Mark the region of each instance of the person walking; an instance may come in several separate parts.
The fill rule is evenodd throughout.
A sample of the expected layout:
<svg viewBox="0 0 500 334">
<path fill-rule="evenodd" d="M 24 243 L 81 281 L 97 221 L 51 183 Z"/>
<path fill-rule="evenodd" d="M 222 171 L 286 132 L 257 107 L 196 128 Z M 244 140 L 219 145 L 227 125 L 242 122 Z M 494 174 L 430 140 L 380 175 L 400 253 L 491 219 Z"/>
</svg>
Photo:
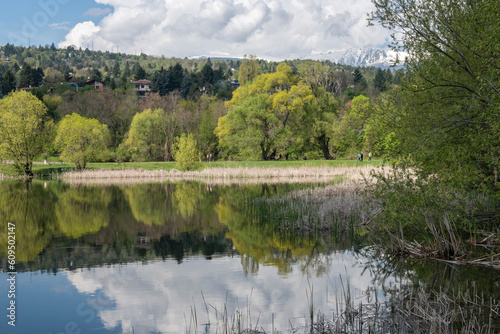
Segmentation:
<svg viewBox="0 0 500 334">
<path fill-rule="evenodd" d="M 368 157 L 369 155 L 369 160 L 367 161 L 371 161 L 372 157 L 372 153 L 370 151 L 369 153 Z"/>
</svg>

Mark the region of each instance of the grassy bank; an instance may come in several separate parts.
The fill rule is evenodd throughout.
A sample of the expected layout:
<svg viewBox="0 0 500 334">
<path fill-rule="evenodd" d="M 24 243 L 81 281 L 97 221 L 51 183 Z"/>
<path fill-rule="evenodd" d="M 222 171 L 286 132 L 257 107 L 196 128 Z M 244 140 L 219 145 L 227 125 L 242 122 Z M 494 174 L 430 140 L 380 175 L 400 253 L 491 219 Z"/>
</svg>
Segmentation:
<svg viewBox="0 0 500 334">
<path fill-rule="evenodd" d="M 258 180 L 281 179 L 290 182 L 303 181 L 308 177 L 312 182 L 316 179 L 324 181 L 340 177 L 345 174 L 357 174 L 356 179 L 359 175 L 359 170 L 364 170 L 367 176 L 371 169 L 382 166 L 384 161 L 378 160 L 359 162 L 355 160 L 297 160 L 295 161 L 219 161 L 211 163 L 203 162 L 201 167 L 198 171 L 184 172 L 178 171 L 176 162 L 140 162 L 118 163 L 89 163 L 86 170 L 82 172 L 77 172 L 73 164 L 54 162 L 47 164 L 36 162 L 33 166 L 34 176 L 40 178 L 49 178 L 60 177 L 65 180 L 94 180 L 119 180 L 133 182 L 143 182 L 148 179 L 156 180 L 179 179 L 216 179 Z M 8 177 L 16 177 L 21 176 L 12 164 L 0 164 L 0 179 Z"/>
</svg>

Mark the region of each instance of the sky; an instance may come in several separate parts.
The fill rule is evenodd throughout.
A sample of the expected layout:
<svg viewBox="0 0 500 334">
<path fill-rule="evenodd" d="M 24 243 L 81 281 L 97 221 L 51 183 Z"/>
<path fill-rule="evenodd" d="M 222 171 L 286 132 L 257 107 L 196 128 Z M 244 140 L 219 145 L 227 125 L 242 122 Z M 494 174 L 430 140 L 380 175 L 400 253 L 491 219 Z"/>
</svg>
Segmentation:
<svg viewBox="0 0 500 334">
<path fill-rule="evenodd" d="M 175 0 L 19 0 L 8 2 L 0 14 L 0 46 L 8 43 L 19 45 L 44 45 L 53 43 L 59 47 L 73 46 L 97 50 L 135 54 L 144 53 L 157 56 L 178 57 L 211 56 L 241 57 L 246 54 L 255 54 L 258 58 L 279 59 L 293 59 L 317 54 L 363 47 L 386 47 L 389 41 L 389 32 L 381 27 L 367 27 L 367 13 L 374 9 L 370 0 Z"/>
</svg>

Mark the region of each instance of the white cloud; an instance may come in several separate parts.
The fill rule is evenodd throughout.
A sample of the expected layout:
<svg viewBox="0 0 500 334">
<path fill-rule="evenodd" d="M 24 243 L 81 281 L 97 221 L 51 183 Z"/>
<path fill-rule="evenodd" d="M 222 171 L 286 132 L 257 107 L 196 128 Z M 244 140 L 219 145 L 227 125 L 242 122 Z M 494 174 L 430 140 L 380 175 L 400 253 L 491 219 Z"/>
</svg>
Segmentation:
<svg viewBox="0 0 500 334">
<path fill-rule="evenodd" d="M 52 23 L 48 25 L 51 28 L 58 30 L 65 30 L 69 31 L 72 29 L 69 27 L 70 23 L 69 21 L 64 21 L 66 22 Z"/>
<path fill-rule="evenodd" d="M 380 27 L 367 27 L 367 13 L 372 10 L 371 0 L 213 0 L 185 0 L 181 2 L 174 0 L 94 0 L 100 4 L 114 7 L 97 25 L 86 22 L 80 23 L 73 28 L 58 46 L 63 47 L 73 44 L 77 46 L 86 47 L 93 43 L 94 49 L 109 50 L 118 47 L 121 52 L 135 53 L 139 50 L 151 54 L 181 57 L 201 55 L 214 56 L 222 54 L 240 57 L 244 54 L 255 54 L 259 57 L 294 58 L 317 53 L 365 46 L 382 47 L 389 33 Z"/>
<path fill-rule="evenodd" d="M 103 16 L 104 15 L 108 14 L 112 11 L 111 10 L 110 8 L 91 8 L 85 12 L 84 15 L 95 17 Z"/>
<path fill-rule="evenodd" d="M 175 260 L 158 261 L 147 263 L 134 263 L 95 268 L 66 273 L 69 280 L 82 294 L 87 294 L 87 303 L 95 308 L 97 315 L 107 329 L 112 329 L 121 326 L 124 330 L 134 328 L 136 332 L 182 333 L 186 328 L 185 318 L 189 325 L 192 310 L 197 309 L 198 324 L 216 323 L 215 309 L 223 313 L 226 306 L 230 318 L 238 307 L 245 315 L 249 306 L 254 325 L 258 318 L 259 327 L 270 329 L 272 323 L 277 330 L 289 329 L 290 321 L 295 325 L 305 325 L 308 312 L 307 294 L 314 293 L 314 307 L 328 315 L 337 306 L 341 307 L 346 282 L 348 282 L 354 304 L 366 303 L 367 293 L 373 286 L 372 278 L 363 263 L 367 258 L 347 252 L 333 254 L 328 256 L 324 255 L 317 259 L 326 269 L 328 274 L 319 277 L 306 275 L 299 269 L 309 261 L 305 260 L 292 265 L 293 271 L 284 276 L 277 275 L 277 267 L 261 265 L 257 274 L 245 275 L 241 266 L 242 261 L 240 256 L 216 258 L 210 261 L 188 257 L 180 266 Z M 205 302 L 209 304 L 209 318 L 206 317 Z M 395 281 L 390 276 L 384 283 L 388 285 Z M 242 316 L 243 322 L 248 317 Z M 380 302 L 384 299 L 380 294 Z"/>
</svg>

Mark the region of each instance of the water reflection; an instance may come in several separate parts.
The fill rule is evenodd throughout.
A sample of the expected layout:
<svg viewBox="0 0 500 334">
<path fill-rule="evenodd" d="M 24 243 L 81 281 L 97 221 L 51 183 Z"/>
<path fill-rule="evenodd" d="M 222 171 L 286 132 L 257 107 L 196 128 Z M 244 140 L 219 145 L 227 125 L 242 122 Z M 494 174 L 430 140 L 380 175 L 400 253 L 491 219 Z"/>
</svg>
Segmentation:
<svg viewBox="0 0 500 334">
<path fill-rule="evenodd" d="M 220 322 L 225 308 L 231 314 L 236 308 L 249 315 L 243 318 L 247 326 L 259 324 L 268 331 L 274 322 L 275 330 L 287 330 L 295 326 L 303 326 L 309 321 L 310 299 L 314 300 L 314 309 L 332 315 L 344 306 L 347 290 L 356 303 L 372 302 L 375 297 L 380 300 L 407 283 L 420 284 L 429 289 L 448 291 L 479 289 L 491 297 L 498 298 L 500 273 L 482 268 L 460 267 L 437 263 L 392 259 L 367 247 L 365 235 L 354 230 L 342 235 L 301 235 L 281 227 L 272 206 L 264 208 L 256 204 L 264 198 L 283 195 L 308 185 L 284 185 L 214 186 L 196 182 L 160 183 L 113 186 L 73 186 L 56 182 L 26 184 L 0 181 L 0 216 L 3 221 L 16 223 L 16 246 L 23 317 L 32 321 L 22 323 L 21 332 L 64 332 L 66 323 L 73 321 L 82 332 L 129 333 L 178 333 L 194 327 L 203 332 L 203 324 Z M 0 232 L 0 250 L 2 270 L 6 270 L 7 230 L 3 228 Z M 0 291 L 8 291 L 3 274 L 0 286 Z M 0 323 L 0 332 L 6 332 L 5 323 Z"/>
<path fill-rule="evenodd" d="M 163 258 L 170 256 L 181 262 L 185 255 L 202 254 L 208 257 L 220 252 L 230 254 L 236 252 L 243 254 L 242 265 L 246 273 L 256 273 L 260 265 L 274 265 L 280 274 L 289 274 L 292 265 L 303 259 L 305 263 L 314 263 L 314 257 L 326 251 L 328 247 L 325 240 L 310 236 L 306 238 L 284 232 L 280 234 L 272 220 L 266 221 L 265 215 L 256 216 L 252 211 L 252 201 L 258 198 L 282 194 L 303 186 L 282 185 L 214 186 L 196 182 L 160 183 L 113 186 L 73 186 L 56 182 L 35 182 L 28 184 L 20 182 L 1 182 L 0 187 L 0 211 L 6 220 L 17 224 L 18 249 L 16 253 L 20 271 L 26 268 L 57 271 L 66 268 L 71 269 L 113 263 L 151 260 L 159 256 Z M 2 234 L 0 254 L 5 269 L 6 236 Z"/>
</svg>

